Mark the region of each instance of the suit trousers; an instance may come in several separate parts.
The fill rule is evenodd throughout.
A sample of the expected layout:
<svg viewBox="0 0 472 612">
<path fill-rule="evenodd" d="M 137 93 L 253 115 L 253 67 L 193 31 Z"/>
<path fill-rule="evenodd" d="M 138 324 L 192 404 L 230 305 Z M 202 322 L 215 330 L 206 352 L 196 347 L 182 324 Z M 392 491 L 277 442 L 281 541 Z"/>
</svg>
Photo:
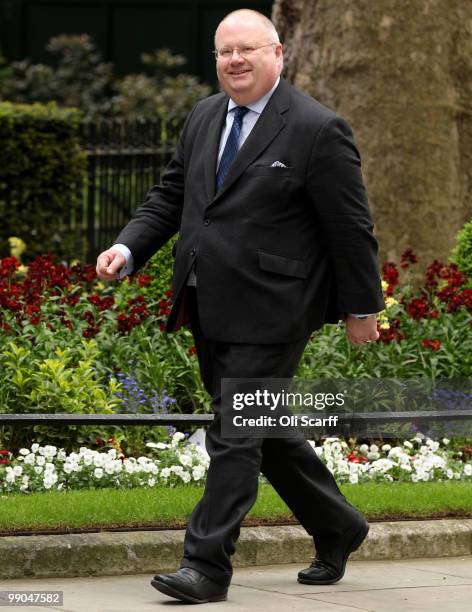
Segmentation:
<svg viewBox="0 0 472 612">
<path fill-rule="evenodd" d="M 235 552 L 235 544 L 239 536 L 241 522 L 256 500 L 259 475 L 261 471 L 308 533 L 313 536 L 318 552 L 324 549 L 329 556 L 329 539 L 343 534 L 359 519 L 360 513 L 350 505 L 341 493 L 332 475 L 303 436 L 282 438 L 226 438 L 221 435 L 221 415 L 233 408 L 221 402 L 221 378 L 292 378 L 309 338 L 304 338 L 288 343 L 264 344 L 230 343 L 214 341 L 203 336 L 199 323 L 195 288 L 186 287 L 191 328 L 194 337 L 202 380 L 212 400 L 215 417 L 206 434 L 206 447 L 210 460 L 204 494 L 194 509 L 187 526 L 181 567 L 192 567 L 221 585 L 229 585 L 232 575 L 231 555 Z"/>
</svg>

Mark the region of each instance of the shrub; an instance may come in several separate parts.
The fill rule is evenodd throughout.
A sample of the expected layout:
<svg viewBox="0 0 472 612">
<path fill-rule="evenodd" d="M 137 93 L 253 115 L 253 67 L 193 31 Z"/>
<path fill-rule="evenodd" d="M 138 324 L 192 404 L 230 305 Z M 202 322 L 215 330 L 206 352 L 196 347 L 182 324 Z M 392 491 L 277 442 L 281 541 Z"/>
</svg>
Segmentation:
<svg viewBox="0 0 472 612">
<path fill-rule="evenodd" d="M 470 278 L 472 278 L 472 218 L 463 227 L 458 233 L 456 237 L 456 245 L 453 251 L 452 259 L 457 265 L 460 271 Z"/>
<path fill-rule="evenodd" d="M 55 58 L 55 67 L 42 64 L 33 64 L 27 59 L 12 63 L 0 84 L 0 96 L 11 101 L 26 103 L 56 101 L 58 105 L 79 108 L 89 120 L 104 117 L 120 117 L 128 120 L 154 118 L 159 115 L 165 118 L 171 117 L 175 123 L 180 124 L 197 101 L 210 94 L 211 88 L 192 76 L 184 74 L 174 75 L 173 71 L 187 62 L 183 56 L 173 54 L 167 49 L 156 50 L 141 57 L 147 73 L 133 74 L 120 78 L 114 74 L 112 64 L 104 63 L 91 37 L 86 34 L 76 35 L 62 35 L 51 38 L 46 48 Z"/>
<path fill-rule="evenodd" d="M 80 190 L 86 171 L 86 154 L 79 149 L 78 130 L 81 115 L 78 110 L 58 108 L 54 103 L 29 105 L 0 102 L 0 199 L 0 256 L 8 253 L 7 237 L 14 235 L 27 242 L 30 256 L 50 251 L 62 256 L 70 250 L 80 251 L 80 237 L 68 230 L 68 220 L 77 215 L 82 204 Z"/>
</svg>

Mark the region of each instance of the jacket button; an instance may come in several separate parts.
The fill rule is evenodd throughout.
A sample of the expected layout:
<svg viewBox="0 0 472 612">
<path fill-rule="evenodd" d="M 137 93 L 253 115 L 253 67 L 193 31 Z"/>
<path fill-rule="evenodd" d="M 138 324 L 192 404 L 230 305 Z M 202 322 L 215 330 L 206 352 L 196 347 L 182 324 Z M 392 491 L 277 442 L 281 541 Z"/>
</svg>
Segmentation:
<svg viewBox="0 0 472 612">
<path fill-rule="evenodd" d="M 196 254 L 196 249 L 194 248 L 192 248 L 191 253 L 192 256 L 195 256 Z"/>
<path fill-rule="evenodd" d="M 203 224 L 204 222 L 204 226 L 206 226 L 210 225 L 210 220 L 207 218 L 205 218 Z"/>
</svg>

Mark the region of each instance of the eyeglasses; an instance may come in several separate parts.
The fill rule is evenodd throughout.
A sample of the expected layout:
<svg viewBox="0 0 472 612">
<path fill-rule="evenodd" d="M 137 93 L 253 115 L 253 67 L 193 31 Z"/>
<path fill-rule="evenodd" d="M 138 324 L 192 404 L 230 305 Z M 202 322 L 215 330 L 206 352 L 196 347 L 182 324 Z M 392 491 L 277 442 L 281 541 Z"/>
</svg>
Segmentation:
<svg viewBox="0 0 472 612">
<path fill-rule="evenodd" d="M 246 45 L 242 47 L 234 47 L 232 48 L 228 47 L 224 47 L 220 49 L 215 49 L 213 52 L 216 59 L 220 59 L 227 60 L 232 58 L 234 51 L 237 51 L 238 55 L 246 59 L 252 55 L 259 49 L 269 46 L 276 45 L 277 43 L 273 42 L 257 46 Z"/>
</svg>

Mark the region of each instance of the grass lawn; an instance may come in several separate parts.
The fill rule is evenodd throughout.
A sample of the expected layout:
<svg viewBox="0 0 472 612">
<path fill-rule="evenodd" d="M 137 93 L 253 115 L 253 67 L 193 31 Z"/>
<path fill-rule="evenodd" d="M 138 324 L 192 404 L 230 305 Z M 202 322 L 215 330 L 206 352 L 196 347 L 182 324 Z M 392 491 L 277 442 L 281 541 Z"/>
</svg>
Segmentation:
<svg viewBox="0 0 472 612">
<path fill-rule="evenodd" d="M 119 490 L 112 489 L 38 493 L 29 495 L 13 494 L 0 496 L 0 532 L 4 534 L 21 531 L 59 530 L 128 527 L 182 527 L 203 492 L 202 486 L 182 486 L 174 488 L 162 488 Z M 345 485 L 341 487 L 343 494 L 371 520 L 459 516 L 472 518 L 472 486 L 465 482 L 444 482 L 440 483 L 398 483 Z M 265 524 L 289 522 L 292 517 L 291 513 L 270 485 L 260 485 L 258 500 L 248 516 L 248 522 Z"/>
</svg>

